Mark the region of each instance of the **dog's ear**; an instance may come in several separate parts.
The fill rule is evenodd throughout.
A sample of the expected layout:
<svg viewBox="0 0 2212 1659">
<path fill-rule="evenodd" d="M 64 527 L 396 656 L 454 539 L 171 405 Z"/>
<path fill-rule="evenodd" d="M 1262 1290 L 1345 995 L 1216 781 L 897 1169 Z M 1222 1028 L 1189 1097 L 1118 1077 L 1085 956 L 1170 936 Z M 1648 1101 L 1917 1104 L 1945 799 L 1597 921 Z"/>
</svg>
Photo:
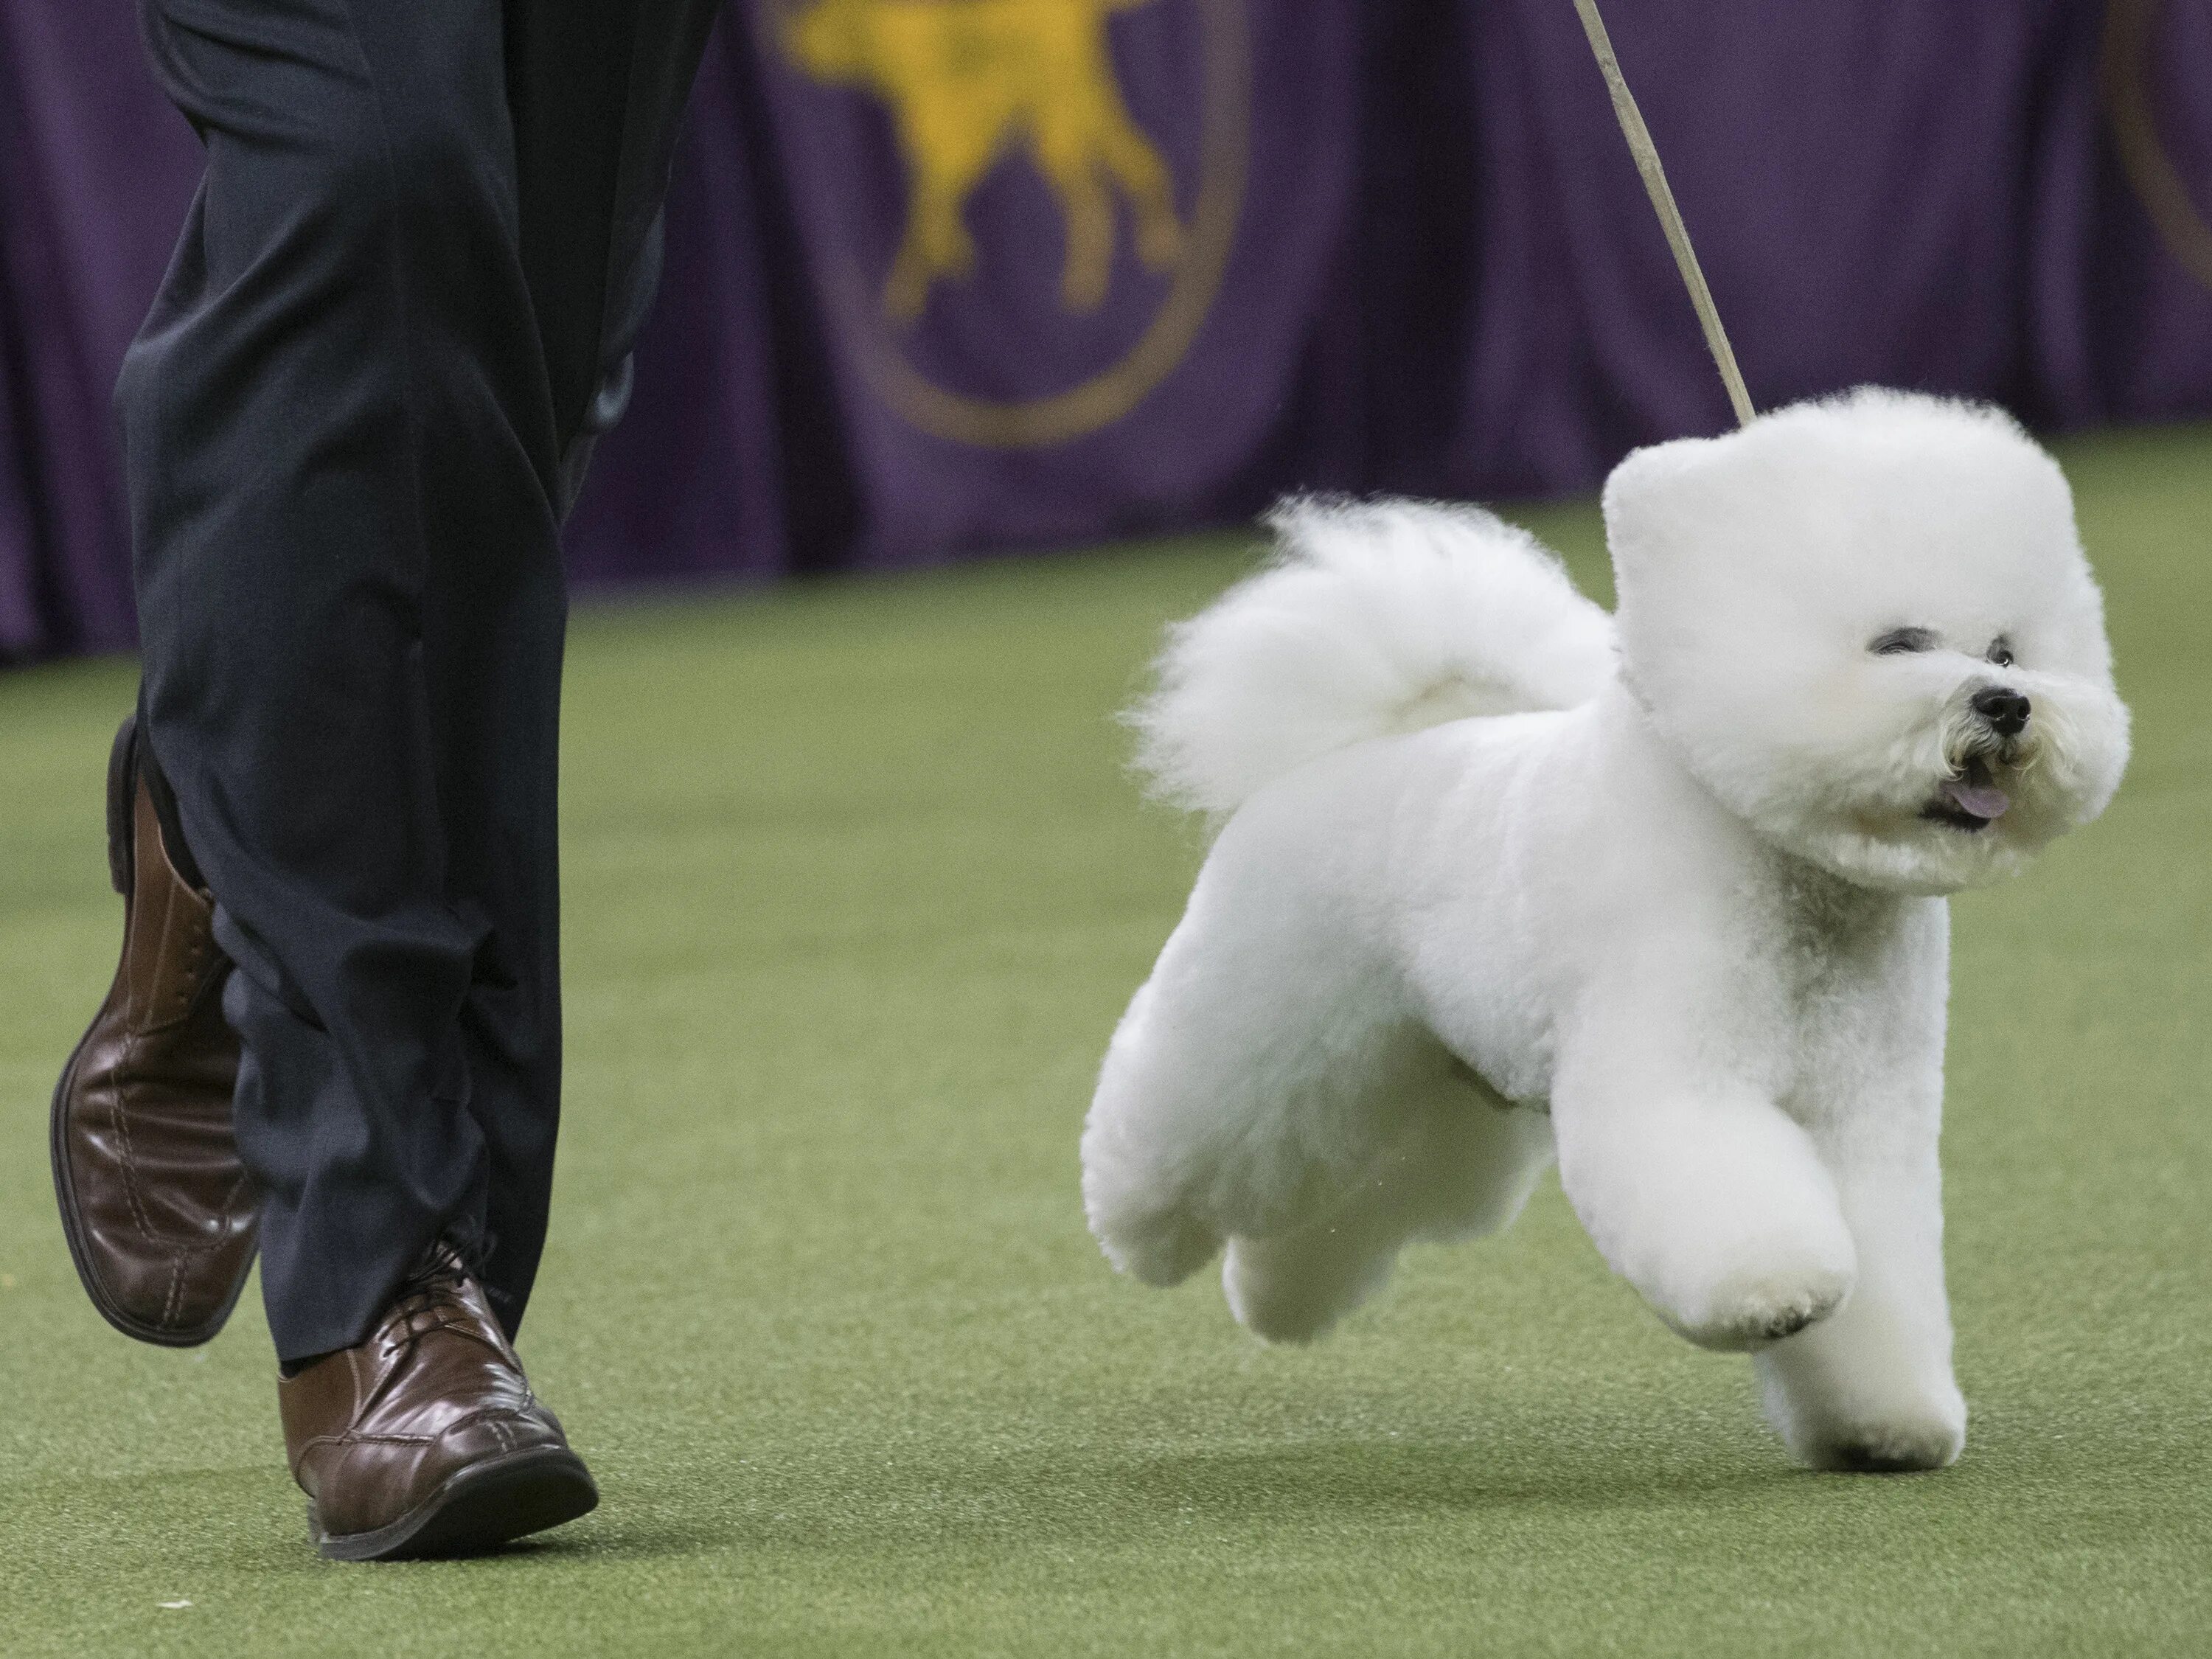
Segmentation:
<svg viewBox="0 0 2212 1659">
<path fill-rule="evenodd" d="M 1618 580 L 1626 590 L 1636 571 L 1655 562 L 1663 563 L 1679 538 L 1678 532 L 1699 520 L 1705 481 L 1726 440 L 1685 438 L 1637 449 L 1620 463 L 1608 477 L 1602 493 L 1602 514 Z"/>
</svg>

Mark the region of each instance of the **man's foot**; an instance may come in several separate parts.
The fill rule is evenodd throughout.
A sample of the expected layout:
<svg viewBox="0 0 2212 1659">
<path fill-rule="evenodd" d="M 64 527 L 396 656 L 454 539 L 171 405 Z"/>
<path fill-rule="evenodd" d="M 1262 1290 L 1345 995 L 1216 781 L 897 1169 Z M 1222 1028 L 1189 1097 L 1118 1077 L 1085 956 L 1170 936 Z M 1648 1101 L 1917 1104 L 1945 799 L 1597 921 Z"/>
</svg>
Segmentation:
<svg viewBox="0 0 2212 1659">
<path fill-rule="evenodd" d="M 440 1245 L 406 1283 L 376 1329 L 357 1346 L 323 1356 L 278 1384 L 285 1436 L 293 1476 L 310 1498 L 309 1531 L 321 1554 L 337 1560 L 375 1560 L 479 1552 L 580 1516 L 598 1504 L 596 1486 L 552 1413 L 538 1401 L 477 1282 L 450 1247 Z"/>
<path fill-rule="evenodd" d="M 108 818 L 111 878 L 125 901 L 125 934 L 120 963 L 110 993 L 65 1068 L 52 1100 L 50 1145 L 53 1175 L 65 1236 L 82 1281 L 94 1306 L 115 1328 L 142 1341 L 180 1347 L 205 1342 L 221 1329 L 243 1288 L 258 1245 L 258 1198 L 233 1141 L 231 1110 L 240 1046 L 221 1014 L 221 987 L 231 966 L 211 937 L 212 901 L 173 857 L 142 765 L 133 720 L 119 730 L 110 765 Z"/>
</svg>

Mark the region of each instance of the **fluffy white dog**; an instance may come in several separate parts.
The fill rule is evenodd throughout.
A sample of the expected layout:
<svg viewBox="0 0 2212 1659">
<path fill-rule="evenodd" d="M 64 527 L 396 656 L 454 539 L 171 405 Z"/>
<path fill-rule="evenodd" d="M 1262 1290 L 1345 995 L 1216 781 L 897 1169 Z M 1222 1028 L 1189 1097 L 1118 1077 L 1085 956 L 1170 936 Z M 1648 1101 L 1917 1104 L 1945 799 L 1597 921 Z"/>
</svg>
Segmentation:
<svg viewBox="0 0 2212 1659">
<path fill-rule="evenodd" d="M 1509 1224 L 1554 1155 L 1575 1212 L 1604 1256 L 1675 1330 L 1705 1347 L 1753 1351 L 1769 1417 L 1796 1457 L 1817 1467 L 1905 1470 L 1947 1465 L 1964 1438 L 1942 1264 L 1938 1157 L 1950 892 L 2008 875 L 2107 804 L 2126 760 L 2128 714 L 2114 691 L 2101 610 L 2058 466 L 1998 411 L 1874 389 L 1769 414 L 1740 433 L 1639 450 L 1613 473 L 1603 501 L 1620 604 L 1608 618 L 1530 537 L 1480 511 L 1401 502 L 1293 504 L 1277 514 L 1278 560 L 1170 637 L 1158 692 L 1138 711 L 1146 767 L 1164 791 L 1222 823 L 1182 920 L 1113 1037 L 1082 1142 L 1090 1224 L 1115 1265 L 1160 1285 L 1181 1281 L 1227 1243 L 1224 1282 L 1237 1317 L 1267 1339 L 1310 1340 L 1379 1287 L 1408 1241 L 1469 1237 Z"/>
</svg>

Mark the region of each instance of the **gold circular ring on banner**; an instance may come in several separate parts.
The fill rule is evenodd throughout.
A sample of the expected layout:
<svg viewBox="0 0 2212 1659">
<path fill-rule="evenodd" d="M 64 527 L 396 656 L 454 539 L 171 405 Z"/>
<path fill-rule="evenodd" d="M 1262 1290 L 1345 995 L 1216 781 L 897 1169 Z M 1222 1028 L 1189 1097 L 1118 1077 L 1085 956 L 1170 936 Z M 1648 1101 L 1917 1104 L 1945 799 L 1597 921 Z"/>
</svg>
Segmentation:
<svg viewBox="0 0 2212 1659">
<path fill-rule="evenodd" d="M 1185 360 L 1218 296 L 1241 218 L 1249 166 L 1251 85 L 1249 33 L 1243 0 L 1193 0 L 1201 18 L 1203 93 L 1198 189 L 1166 295 L 1131 349 L 1110 367 L 1064 391 L 1028 399 L 996 400 L 955 391 L 930 380 L 911 363 L 885 326 L 873 282 L 856 268 L 837 273 L 836 297 L 847 345 L 879 396 L 909 424 L 931 435 L 975 447 L 1006 449 L 1043 447 L 1068 441 L 1109 427 L 1129 413 Z M 780 26 L 805 0 L 772 0 L 760 10 L 768 25 L 767 50 L 776 51 Z M 971 0 L 936 0 L 937 4 L 960 5 Z"/>
<path fill-rule="evenodd" d="M 2153 37 L 2164 0 L 2108 0 L 2099 77 L 2118 158 L 2124 173 L 2170 253 L 2199 283 L 2212 289 L 2212 231 L 2159 133 L 2148 64 Z"/>
</svg>

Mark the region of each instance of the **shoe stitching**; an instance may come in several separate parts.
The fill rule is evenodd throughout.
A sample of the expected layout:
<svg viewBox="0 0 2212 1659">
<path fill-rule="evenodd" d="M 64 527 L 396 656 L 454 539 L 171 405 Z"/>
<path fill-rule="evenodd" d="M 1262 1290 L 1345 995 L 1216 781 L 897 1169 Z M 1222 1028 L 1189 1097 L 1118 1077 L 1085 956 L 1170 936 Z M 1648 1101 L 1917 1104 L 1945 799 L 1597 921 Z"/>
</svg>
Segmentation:
<svg viewBox="0 0 2212 1659">
<path fill-rule="evenodd" d="M 126 1103 L 128 1091 L 123 1079 L 131 1072 L 141 1045 L 136 1033 L 126 1033 L 118 1059 L 105 1086 L 111 1101 L 110 1109 L 121 1152 L 120 1168 L 125 1195 L 131 1212 L 143 1236 L 150 1243 L 160 1243 L 145 1209 L 137 1166 L 137 1157 Z"/>
<path fill-rule="evenodd" d="M 374 1444 L 428 1446 L 457 1431 L 483 1423 L 500 1438 L 503 1450 L 513 1450 L 515 1444 L 509 1425 L 520 1420 L 525 1413 L 513 1407 L 484 1407 L 454 1419 L 434 1434 L 411 1434 L 368 1431 L 349 1428 L 337 1432 L 315 1435 L 301 1444 L 296 1459 L 303 1462 L 309 1452 L 319 1447 L 343 1448 L 353 1445 Z"/>
<path fill-rule="evenodd" d="M 126 1030 L 117 1062 L 105 1085 L 120 1152 L 119 1169 L 127 1203 L 135 1224 L 146 1242 L 158 1246 L 164 1243 L 147 1209 L 128 1103 L 130 1091 L 124 1079 L 134 1073 L 145 1044 L 142 1032 Z M 186 1270 L 199 1255 L 212 1257 L 222 1248 L 220 1244 L 198 1247 L 187 1243 L 171 1247 L 169 1289 L 157 1324 L 173 1329 L 181 1302 Z M 187 933 L 185 983 L 177 994 L 180 1006 L 188 1009 L 197 995 L 201 952 L 208 942 L 207 929 L 194 924 Z M 242 1168 L 222 1203 L 227 1211 L 252 1181 L 251 1173 Z M 125 955 L 131 948 L 135 916 L 126 915 Z M 166 938 L 171 907 L 164 898 L 161 934 Z M 131 999 L 126 994 L 122 1012 L 127 1018 Z"/>
<path fill-rule="evenodd" d="M 357 1445 L 428 1446 L 435 1443 L 437 1436 L 365 1432 L 349 1429 L 335 1435 L 318 1435 L 304 1443 L 299 1455 L 303 1461 L 308 1452 L 319 1447 L 343 1448 Z"/>
<path fill-rule="evenodd" d="M 498 1425 L 504 1420 L 519 1419 L 520 1413 L 512 1406 L 501 1405 L 482 1407 L 460 1415 L 441 1427 L 437 1433 L 425 1438 L 434 1440 L 459 1429 L 473 1426 L 480 1422 L 493 1424 L 495 1432 L 500 1432 Z"/>
<path fill-rule="evenodd" d="M 120 1054 L 108 1079 L 112 1116 L 122 1155 L 120 1168 L 126 1197 L 140 1232 L 149 1243 L 161 1243 L 144 1203 L 129 1112 L 127 1078 L 133 1074 L 143 1046 L 143 1034 L 128 1025 L 134 1001 L 127 988 L 127 977 L 118 974 L 126 987 L 120 1012 L 126 1023 Z M 143 918 L 136 897 L 126 907 L 125 953 L 126 961 L 140 936 L 137 925 Z M 157 938 L 166 935 L 167 920 L 166 898 L 160 927 L 155 931 Z"/>
<path fill-rule="evenodd" d="M 173 1256 L 169 1293 L 165 1304 L 161 1322 L 164 1328 L 173 1328 L 181 1299 L 185 1273 L 191 1256 L 189 1251 L 180 1251 Z"/>
<path fill-rule="evenodd" d="M 206 959 L 210 956 L 227 963 L 212 936 L 211 914 L 205 917 L 195 915 L 184 925 L 182 946 L 184 956 L 182 979 L 175 995 L 177 1010 L 163 1024 L 169 1027 L 182 1024 L 211 988 L 220 981 L 222 975 L 210 970 Z M 209 902 L 204 893 L 192 895 L 204 905 Z"/>
<path fill-rule="evenodd" d="M 126 903 L 123 963 L 103 1017 L 112 1012 L 124 1026 L 116 1060 L 104 1079 L 83 1088 L 69 1115 L 80 1121 L 96 1109 L 104 1095 L 116 1140 L 118 1170 L 131 1221 L 143 1241 L 161 1248 L 165 1242 L 153 1224 L 136 1145 L 129 1079 L 137 1072 L 144 1048 L 144 1034 L 132 1019 L 136 1005 L 126 971 L 135 947 L 144 942 L 143 917 L 136 890 L 136 870 L 139 860 L 134 824 L 128 854 L 133 878 L 121 886 Z M 212 947 L 212 932 L 205 919 L 188 919 L 182 928 L 183 974 L 174 998 L 179 1009 L 187 1013 L 206 987 L 204 959 Z M 173 1329 L 182 1301 L 188 1269 L 201 1257 L 214 1258 L 224 1246 L 221 1242 L 199 1247 L 187 1240 L 166 1245 L 170 1283 L 156 1326 Z M 155 950 L 157 960 L 170 940 L 177 916 L 173 893 L 164 892 L 160 897 L 161 925 Z M 242 1168 L 222 1203 L 229 1211 L 251 1182 L 251 1173 Z M 144 1012 L 159 1019 L 158 1004 Z"/>
<path fill-rule="evenodd" d="M 195 922 L 188 925 L 185 934 L 183 962 L 179 984 L 175 995 L 178 1013 L 172 1018 L 179 1018 L 188 1013 L 198 994 L 201 955 L 206 941 L 198 925 Z"/>
</svg>

